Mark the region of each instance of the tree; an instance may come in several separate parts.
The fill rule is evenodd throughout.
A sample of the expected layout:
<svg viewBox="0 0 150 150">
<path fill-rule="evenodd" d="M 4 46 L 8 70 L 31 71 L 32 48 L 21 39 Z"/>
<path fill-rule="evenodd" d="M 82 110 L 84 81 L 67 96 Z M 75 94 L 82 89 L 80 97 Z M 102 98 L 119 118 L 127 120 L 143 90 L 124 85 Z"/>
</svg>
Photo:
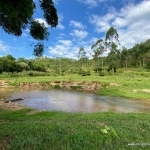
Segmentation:
<svg viewBox="0 0 150 150">
<path fill-rule="evenodd" d="M 129 56 L 128 51 L 124 46 L 121 52 L 121 63 L 123 63 L 123 65 L 126 69 L 128 66 L 128 58 Z"/>
<path fill-rule="evenodd" d="M 79 62 L 81 65 L 80 64 L 80 69 L 83 68 L 83 64 L 84 64 L 87 58 L 86 53 L 86 52 L 83 47 L 80 47 L 78 53 Z"/>
<path fill-rule="evenodd" d="M 98 74 L 99 63 L 99 59 L 101 55 L 102 57 L 103 52 L 105 51 L 105 47 L 104 43 L 102 39 L 100 39 L 96 41 L 91 47 L 93 55 L 92 55 L 96 62 L 96 71 Z M 103 73 L 103 61 L 102 59 L 102 65 L 101 70 Z"/>
<path fill-rule="evenodd" d="M 15 59 L 13 56 L 9 54 L 9 55 L 6 56 L 7 59 L 14 61 Z"/>
<path fill-rule="evenodd" d="M 13 72 L 17 71 L 16 63 L 14 59 L 11 58 L 14 58 L 10 55 L 5 56 L 7 57 L 1 57 L 0 60 L 0 73 L 5 72 L 9 72 L 13 73 Z"/>
<path fill-rule="evenodd" d="M 112 73 L 114 76 L 115 59 L 114 54 L 118 52 L 117 48 L 117 44 L 121 44 L 119 42 L 119 36 L 116 29 L 112 26 L 111 26 L 107 32 L 106 34 L 105 43 L 108 51 L 109 50 L 110 51 L 109 56 L 114 56 L 109 58 L 111 58 L 111 59 L 112 65 L 111 63 L 112 69 Z"/>
<path fill-rule="evenodd" d="M 32 19 L 33 14 L 36 9 L 36 5 L 34 1 L 35 0 L 0 0 L 0 25 L 6 33 L 15 35 L 16 36 L 20 36 L 22 35 L 22 31 L 27 28 L 27 25 L 30 25 L 30 33 L 33 38 L 37 40 L 44 40 L 44 39 L 48 40 L 49 32 L 48 33 L 48 28 L 43 24 L 37 21 L 33 18 Z M 40 7 L 43 11 L 44 15 L 43 16 L 45 19 L 48 25 L 49 25 L 52 27 L 56 27 L 58 23 L 58 20 L 57 11 L 52 0 L 39 0 L 40 6 Z M 37 52 L 41 53 L 41 49 L 36 49 Z M 34 53 L 35 55 L 39 53 Z M 36 44 L 39 45 L 39 44 L 40 43 Z"/>
</svg>

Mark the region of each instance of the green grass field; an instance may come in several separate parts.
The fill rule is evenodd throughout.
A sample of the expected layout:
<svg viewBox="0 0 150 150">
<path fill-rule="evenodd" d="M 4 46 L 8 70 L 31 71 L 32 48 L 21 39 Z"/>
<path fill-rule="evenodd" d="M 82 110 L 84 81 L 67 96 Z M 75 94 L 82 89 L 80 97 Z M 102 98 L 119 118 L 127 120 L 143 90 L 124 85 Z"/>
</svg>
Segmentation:
<svg viewBox="0 0 150 150">
<path fill-rule="evenodd" d="M 4 78 L 1 79 L 7 80 L 10 84 L 17 86 L 21 82 L 38 82 L 57 81 L 94 81 L 102 83 L 103 86 L 102 87 L 98 92 L 97 90 L 97 94 L 104 95 L 114 96 L 121 97 L 129 98 L 134 99 L 138 99 L 145 100 L 150 99 L 150 78 L 146 76 L 148 75 L 146 74 L 150 75 L 150 72 L 142 72 L 132 71 L 132 74 L 131 72 L 123 73 L 118 73 L 114 76 L 109 75 L 105 76 L 99 76 L 95 75 L 87 76 L 74 75 L 64 76 L 55 76 L 27 77 L 22 77 Z"/>
<path fill-rule="evenodd" d="M 25 109 L 18 111 L 7 111 L 1 109 L 0 114 L 0 149 L 15 150 L 21 149 L 22 150 L 83 150 L 97 150 L 101 149 L 110 150 L 124 150 L 128 149 L 131 150 L 150 149 L 150 123 L 150 114 L 138 114 L 130 113 L 128 114 L 108 112 L 103 113 L 83 114 L 77 114 L 58 112 L 41 112 L 33 114 L 31 109 Z M 138 145 L 132 145 L 136 143 Z"/>
<path fill-rule="evenodd" d="M 85 114 L 81 113 L 74 113 L 52 112 L 45 112 L 31 113 L 35 110 L 28 109 L 24 109 L 17 111 L 12 111 L 8 110 L 0 109 L 0 149 L 13 150 L 102 150 L 139 150 L 143 149 L 150 150 L 150 115 L 145 113 L 115 113 L 110 111 L 102 113 Z M 102 83 L 102 88 L 96 93 L 102 95 L 106 95 L 136 99 L 145 100 L 150 101 L 150 83 L 149 72 L 144 72 L 135 70 L 134 72 L 118 73 L 114 76 L 106 75 L 108 76 L 95 76 L 97 75 L 87 76 L 72 75 L 66 76 L 55 76 L 33 77 L 26 77 L 4 78 L 0 78 L 3 80 L 7 80 L 11 84 L 17 86 L 21 82 L 35 82 L 58 81 L 94 81 Z"/>
</svg>

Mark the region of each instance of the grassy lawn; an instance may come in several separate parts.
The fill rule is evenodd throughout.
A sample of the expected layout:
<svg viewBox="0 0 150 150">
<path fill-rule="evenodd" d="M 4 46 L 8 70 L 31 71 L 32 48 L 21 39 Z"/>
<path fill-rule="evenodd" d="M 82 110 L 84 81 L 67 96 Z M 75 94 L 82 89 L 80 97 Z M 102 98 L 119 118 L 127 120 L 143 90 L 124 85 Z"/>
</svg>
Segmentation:
<svg viewBox="0 0 150 150">
<path fill-rule="evenodd" d="M 110 111 L 102 113 L 95 113 L 91 114 L 77 113 L 51 112 L 42 112 L 32 113 L 35 111 L 31 109 L 24 109 L 17 111 L 12 111 L 8 110 L 0 109 L 0 149 L 13 150 L 83 150 L 98 150 L 102 149 L 107 150 L 127 150 L 125 149 L 133 150 L 150 149 L 150 115 L 145 113 L 115 113 Z M 17 86 L 21 82 L 36 82 L 59 81 L 94 81 L 102 83 L 102 87 L 96 94 L 123 97 L 144 100 L 150 100 L 150 72 L 142 73 L 144 72 L 136 72 L 132 73 L 128 72 L 124 74 L 119 73 L 114 76 L 106 75 L 108 76 L 98 76 L 94 75 L 88 76 L 71 75 L 67 76 L 55 76 L 33 77 L 26 77 L 4 78 L 0 78 L 3 80 L 7 80 L 11 84 Z"/>
<path fill-rule="evenodd" d="M 140 114 L 128 113 L 130 114 L 107 112 L 103 113 L 83 114 L 78 114 L 58 112 L 44 112 L 32 113 L 33 110 L 29 109 L 24 109 L 17 111 L 11 111 L 0 109 L 0 149 L 15 150 L 51 150 L 49 149 L 56 150 L 97 150 L 102 149 L 111 150 L 115 149 L 122 150 L 127 149 L 131 150 L 150 149 L 150 114 Z M 132 144 L 138 144 L 136 145 L 130 145 Z"/>
</svg>

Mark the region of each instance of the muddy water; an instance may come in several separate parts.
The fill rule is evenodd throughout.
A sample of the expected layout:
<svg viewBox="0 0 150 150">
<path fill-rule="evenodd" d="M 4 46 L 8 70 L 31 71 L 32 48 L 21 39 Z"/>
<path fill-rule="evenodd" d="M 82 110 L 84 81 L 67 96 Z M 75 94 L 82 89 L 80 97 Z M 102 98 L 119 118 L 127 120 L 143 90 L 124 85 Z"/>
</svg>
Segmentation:
<svg viewBox="0 0 150 150">
<path fill-rule="evenodd" d="M 26 105 L 32 108 L 38 109 L 41 110 L 58 111 L 73 112 L 83 112 L 87 113 L 98 112 L 104 112 L 110 110 L 116 112 L 146 112 L 150 113 L 150 101 L 146 101 L 128 100 L 130 99 L 112 97 L 96 95 L 96 94 L 80 92 L 72 91 L 51 90 L 29 90 L 9 89 L 1 89 L 0 92 L 0 99 L 10 99 L 19 98 L 23 97 L 25 99 L 14 103 L 18 103 Z"/>
</svg>

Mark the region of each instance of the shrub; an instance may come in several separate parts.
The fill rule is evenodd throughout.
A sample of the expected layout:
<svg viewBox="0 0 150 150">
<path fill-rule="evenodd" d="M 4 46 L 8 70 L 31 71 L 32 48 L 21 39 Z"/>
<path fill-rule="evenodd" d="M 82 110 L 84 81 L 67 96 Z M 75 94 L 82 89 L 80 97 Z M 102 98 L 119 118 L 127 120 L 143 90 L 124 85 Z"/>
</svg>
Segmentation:
<svg viewBox="0 0 150 150">
<path fill-rule="evenodd" d="M 112 71 L 112 66 L 114 68 L 114 72 L 116 72 L 117 69 L 116 66 L 112 65 L 110 65 L 107 70 L 108 72 L 111 71 Z"/>
<path fill-rule="evenodd" d="M 70 86 L 71 89 L 76 90 L 81 90 L 82 88 L 82 86 Z"/>
<path fill-rule="evenodd" d="M 99 72 L 99 76 L 104 76 L 104 72 L 100 71 L 102 72 Z"/>
<path fill-rule="evenodd" d="M 80 69 L 79 73 L 77 74 L 84 76 L 89 76 L 90 74 L 90 70 L 84 71 L 86 70 Z"/>
<path fill-rule="evenodd" d="M 56 84 L 55 86 L 54 84 L 54 89 L 61 89 L 60 85 Z"/>
<path fill-rule="evenodd" d="M 99 72 L 103 71 L 102 70 L 102 68 L 100 67 L 92 69 L 96 72 L 98 71 Z"/>
</svg>

